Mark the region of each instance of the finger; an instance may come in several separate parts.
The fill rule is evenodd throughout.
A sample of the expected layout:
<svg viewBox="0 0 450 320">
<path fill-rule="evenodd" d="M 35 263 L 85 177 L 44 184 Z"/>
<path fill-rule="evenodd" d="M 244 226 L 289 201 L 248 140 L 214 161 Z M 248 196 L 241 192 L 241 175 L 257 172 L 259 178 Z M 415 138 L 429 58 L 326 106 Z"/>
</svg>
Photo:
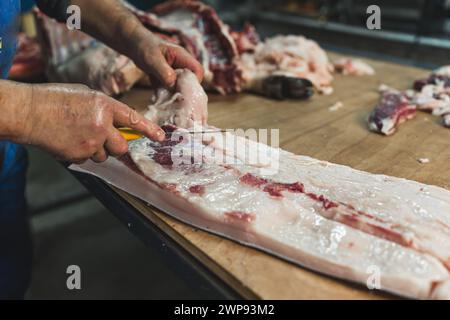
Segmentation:
<svg viewBox="0 0 450 320">
<path fill-rule="evenodd" d="M 135 130 L 141 132 L 145 136 L 152 140 L 159 141 L 163 141 L 165 138 L 165 132 L 158 126 L 147 119 L 143 116 L 139 114 L 136 110 L 130 108 L 124 104 L 114 100 L 113 110 L 114 124 L 115 126 L 119 126 L 128 127 Z"/>
<path fill-rule="evenodd" d="M 163 51 L 165 57 L 169 65 L 176 69 L 179 68 L 186 68 L 192 71 L 197 77 L 200 82 L 203 80 L 204 72 L 202 65 L 189 53 L 183 48 L 172 44 L 168 44 Z"/>
<path fill-rule="evenodd" d="M 112 129 L 106 140 L 105 147 L 107 151 L 111 156 L 118 157 L 128 152 L 128 143 L 116 129 Z"/>
<path fill-rule="evenodd" d="M 91 158 L 94 162 L 99 163 L 106 161 L 108 157 L 108 155 L 105 149 L 103 147 L 99 149 Z"/>
<path fill-rule="evenodd" d="M 173 68 L 169 64 L 163 54 L 160 50 L 155 50 L 149 54 L 147 59 L 147 63 L 150 69 L 149 71 L 145 70 L 153 76 L 163 85 L 167 87 L 173 87 L 175 84 L 177 76 Z"/>
</svg>

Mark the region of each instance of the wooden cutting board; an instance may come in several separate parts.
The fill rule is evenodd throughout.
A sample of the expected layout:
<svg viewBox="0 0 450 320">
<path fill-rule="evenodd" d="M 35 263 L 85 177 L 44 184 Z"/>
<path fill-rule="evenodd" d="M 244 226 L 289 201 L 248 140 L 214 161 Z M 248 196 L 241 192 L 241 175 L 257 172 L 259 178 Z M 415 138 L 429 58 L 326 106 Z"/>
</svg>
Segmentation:
<svg viewBox="0 0 450 320">
<path fill-rule="evenodd" d="M 406 178 L 450 189 L 450 131 L 439 124 L 440 119 L 422 112 L 414 119 L 404 124 L 394 136 L 388 137 L 368 132 L 366 118 L 380 97 L 376 89 L 382 83 L 401 89 L 409 88 L 415 79 L 426 76 L 430 71 L 378 61 L 367 60 L 376 69 L 376 75 L 360 77 L 336 76 L 333 84 L 335 92 L 328 96 L 316 95 L 308 101 L 276 101 L 249 94 L 243 94 L 225 97 L 209 93 L 209 123 L 221 128 L 280 128 L 280 147 L 297 154 L 301 154 L 371 172 Z M 245 298 L 280 299 L 372 299 L 393 298 L 389 295 L 368 290 L 364 286 L 334 279 L 303 268 L 267 254 L 193 228 L 175 220 L 122 191 L 116 190 L 139 211 L 201 261 Z M 135 89 L 122 99 L 133 107 L 141 108 L 148 103 L 148 91 L 144 89 Z M 343 108 L 333 112 L 328 108 L 338 101 L 343 102 Z M 429 158 L 429 164 L 419 164 L 418 158 Z"/>
</svg>

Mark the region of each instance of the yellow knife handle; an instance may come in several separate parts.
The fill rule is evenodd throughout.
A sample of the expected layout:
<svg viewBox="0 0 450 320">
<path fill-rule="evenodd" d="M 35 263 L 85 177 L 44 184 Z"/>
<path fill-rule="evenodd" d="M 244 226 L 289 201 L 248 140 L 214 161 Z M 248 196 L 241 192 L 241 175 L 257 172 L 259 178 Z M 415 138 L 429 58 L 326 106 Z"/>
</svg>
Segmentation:
<svg viewBox="0 0 450 320">
<path fill-rule="evenodd" d="M 136 140 L 142 138 L 143 135 L 137 131 L 132 129 L 126 128 L 119 128 L 119 131 L 123 138 L 127 140 L 127 141 L 131 141 Z"/>
</svg>

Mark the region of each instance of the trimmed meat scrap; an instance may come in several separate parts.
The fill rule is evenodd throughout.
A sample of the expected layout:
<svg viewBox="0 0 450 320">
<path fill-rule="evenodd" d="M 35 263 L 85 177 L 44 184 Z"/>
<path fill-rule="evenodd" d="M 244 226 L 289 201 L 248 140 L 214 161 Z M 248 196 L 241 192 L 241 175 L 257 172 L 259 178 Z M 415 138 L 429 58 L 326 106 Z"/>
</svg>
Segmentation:
<svg viewBox="0 0 450 320">
<path fill-rule="evenodd" d="M 449 129 L 450 127 L 450 113 L 443 116 L 443 122 L 444 126 L 448 127 Z"/>
<path fill-rule="evenodd" d="M 392 89 L 388 89 L 381 92 L 381 97 L 378 104 L 369 116 L 368 121 L 370 130 L 386 135 L 390 135 L 394 133 L 399 125 L 415 116 L 416 112 L 416 105 L 411 103 L 410 99 L 403 93 Z"/>
<path fill-rule="evenodd" d="M 333 62 L 334 67 L 337 72 L 346 75 L 353 75 L 357 76 L 370 75 L 374 75 L 375 73 L 374 69 L 368 64 L 360 59 L 356 59 L 344 57 L 337 60 Z"/>
<path fill-rule="evenodd" d="M 418 105 L 418 109 L 430 112 L 434 115 L 443 117 L 443 122 L 444 126 L 449 127 L 450 101 L 450 66 L 444 66 L 434 71 L 427 79 L 417 80 L 414 84 L 414 88 L 416 92 L 414 96 L 414 102 Z"/>
</svg>

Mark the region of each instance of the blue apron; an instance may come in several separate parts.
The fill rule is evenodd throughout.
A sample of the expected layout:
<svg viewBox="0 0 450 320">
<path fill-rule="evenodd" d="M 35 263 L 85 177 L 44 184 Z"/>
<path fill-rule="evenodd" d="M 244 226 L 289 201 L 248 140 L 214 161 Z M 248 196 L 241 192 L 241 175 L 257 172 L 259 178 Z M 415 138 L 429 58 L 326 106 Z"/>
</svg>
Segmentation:
<svg viewBox="0 0 450 320">
<path fill-rule="evenodd" d="M 30 279 L 31 261 L 31 243 L 28 222 L 26 213 L 25 188 L 25 183 L 27 163 L 27 156 L 24 147 L 6 141 L 0 141 L 0 299 L 19 299 L 23 298 Z M 18 30 L 18 19 L 20 12 L 20 0 L 0 0 L 0 75 L 2 79 L 6 78 L 12 63 L 16 48 L 16 30 Z"/>
</svg>

